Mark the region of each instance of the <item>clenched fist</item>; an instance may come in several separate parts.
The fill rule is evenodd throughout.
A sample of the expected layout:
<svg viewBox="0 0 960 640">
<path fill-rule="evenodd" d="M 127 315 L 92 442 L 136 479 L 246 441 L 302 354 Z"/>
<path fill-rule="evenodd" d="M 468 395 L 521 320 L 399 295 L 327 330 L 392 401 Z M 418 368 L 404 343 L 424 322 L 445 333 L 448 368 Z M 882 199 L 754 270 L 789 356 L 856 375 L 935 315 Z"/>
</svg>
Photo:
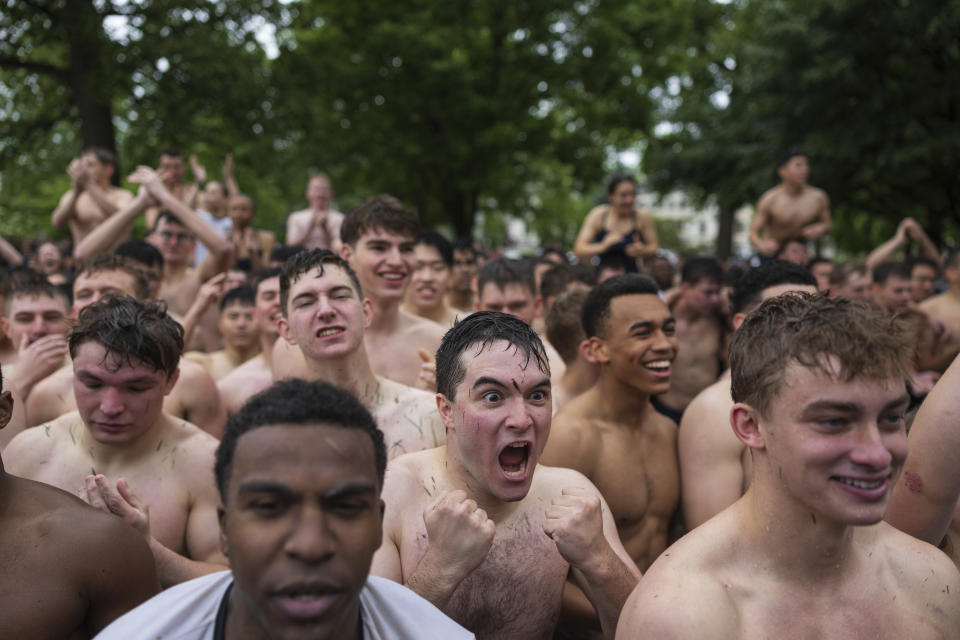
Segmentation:
<svg viewBox="0 0 960 640">
<path fill-rule="evenodd" d="M 608 545 L 603 533 L 602 512 L 600 497 L 595 493 L 576 487 L 562 489 L 561 495 L 555 498 L 547 509 L 543 528 L 545 532 L 556 544 L 558 550 L 565 560 L 575 567 L 582 567 L 598 554 L 603 552 Z"/>
<path fill-rule="evenodd" d="M 446 492 L 423 512 L 428 536 L 428 545 L 427 555 L 431 556 L 431 563 L 448 571 L 454 568 L 458 569 L 457 573 L 467 574 L 481 564 L 489 551 L 494 538 L 496 526 L 483 509 L 479 508 L 475 501 L 467 498 L 466 493 L 460 490 Z"/>
</svg>

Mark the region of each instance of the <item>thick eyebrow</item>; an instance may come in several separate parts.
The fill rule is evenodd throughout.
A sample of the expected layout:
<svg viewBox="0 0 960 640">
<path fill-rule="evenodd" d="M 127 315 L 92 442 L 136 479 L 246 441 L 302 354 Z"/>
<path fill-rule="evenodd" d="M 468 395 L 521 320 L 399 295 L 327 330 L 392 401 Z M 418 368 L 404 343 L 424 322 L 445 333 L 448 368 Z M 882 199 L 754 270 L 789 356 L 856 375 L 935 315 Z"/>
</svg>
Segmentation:
<svg viewBox="0 0 960 640">
<path fill-rule="evenodd" d="M 804 408 L 803 415 L 806 415 L 820 411 L 834 411 L 847 413 L 851 413 L 861 411 L 863 407 L 859 403 L 827 400 L 821 400 L 813 403 Z M 909 396 L 905 393 L 883 406 L 883 410 L 885 411 L 905 405 L 909 404 Z"/>
<path fill-rule="evenodd" d="M 650 321 L 637 321 L 630 326 L 628 330 L 631 332 L 637 329 L 651 329 L 657 327 L 657 323 Z M 668 316 L 659 326 L 665 326 L 671 323 L 676 323 L 674 316 Z"/>
<path fill-rule="evenodd" d="M 243 481 L 238 489 L 238 495 L 257 493 L 267 493 L 281 495 L 287 497 L 295 496 L 298 492 L 281 483 L 265 480 L 254 480 Z M 378 491 L 377 487 L 371 483 L 355 482 L 336 487 L 326 492 L 323 496 L 324 500 L 336 500 L 354 496 L 377 495 Z"/>
<path fill-rule="evenodd" d="M 121 384 L 137 384 L 152 383 L 157 382 L 155 378 L 151 376 L 139 376 L 139 377 L 123 380 Z M 75 373 L 75 377 L 89 379 L 98 381 L 102 381 L 102 378 L 96 374 L 86 369 L 80 369 Z"/>
<path fill-rule="evenodd" d="M 476 380 L 472 387 L 474 390 L 479 387 L 487 385 L 491 385 L 506 389 L 507 385 L 495 378 L 487 376 L 482 376 Z"/>
</svg>

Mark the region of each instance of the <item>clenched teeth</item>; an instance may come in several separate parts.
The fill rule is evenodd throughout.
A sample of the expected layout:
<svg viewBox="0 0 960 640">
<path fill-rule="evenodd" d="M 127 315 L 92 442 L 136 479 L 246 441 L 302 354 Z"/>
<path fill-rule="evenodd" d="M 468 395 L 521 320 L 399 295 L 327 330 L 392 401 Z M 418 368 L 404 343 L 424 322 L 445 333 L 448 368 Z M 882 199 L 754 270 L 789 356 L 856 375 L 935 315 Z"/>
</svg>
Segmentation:
<svg viewBox="0 0 960 640">
<path fill-rule="evenodd" d="M 845 484 L 859 488 L 868 489 L 874 489 L 878 487 L 882 484 L 883 480 L 873 480 L 869 481 L 865 480 L 859 480 L 844 478 L 838 478 L 839 481 Z"/>
<path fill-rule="evenodd" d="M 318 335 L 320 337 L 325 337 L 337 334 L 344 330 L 340 328 L 329 328 L 331 329 L 326 329 L 319 332 Z"/>
</svg>

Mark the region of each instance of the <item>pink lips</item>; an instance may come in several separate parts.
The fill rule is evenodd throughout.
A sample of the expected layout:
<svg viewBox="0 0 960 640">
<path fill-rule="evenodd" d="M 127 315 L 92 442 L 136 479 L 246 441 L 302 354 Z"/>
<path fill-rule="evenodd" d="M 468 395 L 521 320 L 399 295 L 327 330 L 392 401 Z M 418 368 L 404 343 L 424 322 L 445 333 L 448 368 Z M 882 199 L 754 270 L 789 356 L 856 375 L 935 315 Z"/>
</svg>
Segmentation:
<svg viewBox="0 0 960 640">
<path fill-rule="evenodd" d="M 882 500 L 887 496 L 889 489 L 889 484 L 888 479 L 884 478 L 876 486 L 870 487 L 859 487 L 843 481 L 836 477 L 833 479 L 841 488 L 863 500 L 869 502 Z M 877 482 L 878 479 L 871 479 L 870 483 Z"/>
<path fill-rule="evenodd" d="M 275 596 L 275 601 L 288 617 L 299 620 L 309 620 L 321 617 L 333 605 L 339 594 L 335 593 L 323 593 L 307 599 L 298 598 L 288 595 Z"/>
</svg>

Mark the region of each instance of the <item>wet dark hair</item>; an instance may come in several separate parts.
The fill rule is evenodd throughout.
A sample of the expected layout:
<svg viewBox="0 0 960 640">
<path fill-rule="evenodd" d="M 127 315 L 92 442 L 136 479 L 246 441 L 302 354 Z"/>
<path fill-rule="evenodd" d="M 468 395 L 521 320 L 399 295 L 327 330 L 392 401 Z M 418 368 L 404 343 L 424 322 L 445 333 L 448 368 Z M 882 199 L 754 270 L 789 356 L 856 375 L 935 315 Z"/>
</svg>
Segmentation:
<svg viewBox="0 0 960 640">
<path fill-rule="evenodd" d="M 872 283 L 879 285 L 884 285 L 892 277 L 899 277 L 906 280 L 911 280 L 911 268 L 909 264 L 905 262 L 883 262 L 873 267 L 872 274 Z"/>
<path fill-rule="evenodd" d="M 94 274 L 107 271 L 120 271 L 130 276 L 133 282 L 134 290 L 134 297 L 140 300 L 146 299 L 149 295 L 149 282 L 146 274 L 138 263 L 130 258 L 115 254 L 101 254 L 84 261 L 78 270 L 77 276 Z"/>
<path fill-rule="evenodd" d="M 731 392 L 734 401 L 747 403 L 765 417 L 769 415 L 772 402 L 783 386 L 786 370 L 794 362 L 840 381 L 859 379 L 882 380 L 894 378 L 906 381 L 913 350 L 906 327 L 893 317 L 888 317 L 866 304 L 842 298 L 830 298 L 823 294 L 796 293 L 768 299 L 749 315 L 739 329 L 733 333 L 730 350 Z M 832 365 L 834 361 L 840 366 L 836 371 Z"/>
<path fill-rule="evenodd" d="M 783 284 L 816 286 L 816 279 L 807 269 L 795 263 L 782 260 L 770 260 L 746 272 L 734 283 L 730 296 L 732 314 L 748 312 L 759 305 L 762 300 L 762 293 L 765 289 Z"/>
<path fill-rule="evenodd" d="M 606 192 L 608 196 L 613 194 L 621 183 L 625 182 L 629 182 L 636 187 L 638 182 L 631 175 L 623 173 L 618 173 L 613 176 L 608 183 Z"/>
<path fill-rule="evenodd" d="M 255 289 L 249 285 L 241 285 L 226 292 L 222 297 L 219 303 L 219 309 L 222 313 L 230 304 L 238 303 L 242 305 L 251 307 L 255 306 Z"/>
<path fill-rule="evenodd" d="M 437 231 L 430 229 L 423 229 L 420 233 L 418 244 L 423 244 L 435 248 L 439 253 L 441 258 L 448 268 L 452 268 L 453 264 L 453 245 L 447 238 Z"/>
<path fill-rule="evenodd" d="M 477 278 L 477 292 L 481 297 L 486 284 L 493 283 L 498 289 L 503 290 L 508 285 L 516 283 L 528 287 L 532 296 L 536 297 L 536 287 L 532 264 L 519 259 L 503 258 L 497 258 L 486 263 L 479 272 Z"/>
<path fill-rule="evenodd" d="M 112 151 L 102 147 L 94 146 L 82 148 L 80 156 L 90 154 L 94 155 L 101 164 L 110 165 L 116 167 L 117 163 L 117 157 Z"/>
<path fill-rule="evenodd" d="M 176 371 L 183 348 L 183 328 L 166 313 L 166 305 L 162 302 L 141 302 L 129 296 L 108 295 L 81 310 L 78 320 L 68 336 L 70 356 L 75 358 L 80 346 L 87 341 L 97 342 L 105 348 L 107 356 L 116 356 L 121 364 L 132 366 L 142 363 L 166 373 L 168 378 Z"/>
<path fill-rule="evenodd" d="M 455 399 L 456 388 L 465 379 L 466 371 L 462 356 L 467 349 L 475 345 L 479 345 L 478 354 L 484 350 L 492 347 L 494 343 L 502 341 L 508 343 L 508 347 L 522 352 L 526 358 L 524 367 L 533 359 L 540 371 L 549 375 L 550 369 L 546 353 L 541 339 L 529 325 L 513 316 L 504 313 L 491 311 L 480 311 L 469 315 L 455 324 L 444 336 L 436 354 L 436 367 L 437 391 L 451 401 Z"/>
<path fill-rule="evenodd" d="M 344 218 L 341 228 L 341 241 L 345 244 L 354 246 L 367 231 L 380 230 L 395 234 L 409 237 L 414 241 L 418 241 L 420 230 L 420 223 L 417 215 L 410 211 L 395 197 L 385 194 L 373 197 L 349 211 Z"/>
<path fill-rule="evenodd" d="M 719 261 L 715 258 L 707 256 L 699 256 L 686 259 L 681 270 L 681 281 L 686 284 L 695 285 L 704 280 L 714 281 L 720 283 L 724 283 L 724 273 L 723 268 Z"/>
<path fill-rule="evenodd" d="M 364 296 L 359 280 L 355 272 L 347 262 L 329 250 L 321 249 L 313 249 L 299 252 L 287 260 L 280 271 L 280 298 L 282 314 L 287 318 L 287 307 L 290 289 L 302 275 L 314 270 L 319 270 L 322 276 L 326 265 L 330 265 L 342 269 L 348 276 L 359 298 L 363 300 Z"/>
<path fill-rule="evenodd" d="M 281 425 L 294 425 L 306 428 L 313 426 L 331 426 L 359 430 L 367 434 L 371 439 L 379 484 L 377 488 L 382 488 L 387 459 L 384 437 L 369 411 L 349 392 L 322 381 L 310 382 L 298 378 L 279 382 L 248 400 L 238 412 L 230 417 L 225 428 L 222 440 L 216 451 L 214 473 L 222 504 L 226 504 L 230 473 L 237 443 L 243 435 L 258 428 Z"/>
<path fill-rule="evenodd" d="M 148 267 L 158 266 L 162 268 L 164 264 L 164 259 L 162 253 L 154 246 L 143 240 L 131 240 L 123 243 L 116 248 L 113 253 L 119 256 L 127 257 L 135 261 Z"/>
<path fill-rule="evenodd" d="M 605 337 L 611 308 L 611 301 L 620 296 L 637 294 L 658 296 L 659 290 L 655 281 L 648 276 L 636 273 L 612 276 L 592 289 L 583 304 L 581 319 L 585 335 L 589 338 L 594 336 Z"/>
</svg>

